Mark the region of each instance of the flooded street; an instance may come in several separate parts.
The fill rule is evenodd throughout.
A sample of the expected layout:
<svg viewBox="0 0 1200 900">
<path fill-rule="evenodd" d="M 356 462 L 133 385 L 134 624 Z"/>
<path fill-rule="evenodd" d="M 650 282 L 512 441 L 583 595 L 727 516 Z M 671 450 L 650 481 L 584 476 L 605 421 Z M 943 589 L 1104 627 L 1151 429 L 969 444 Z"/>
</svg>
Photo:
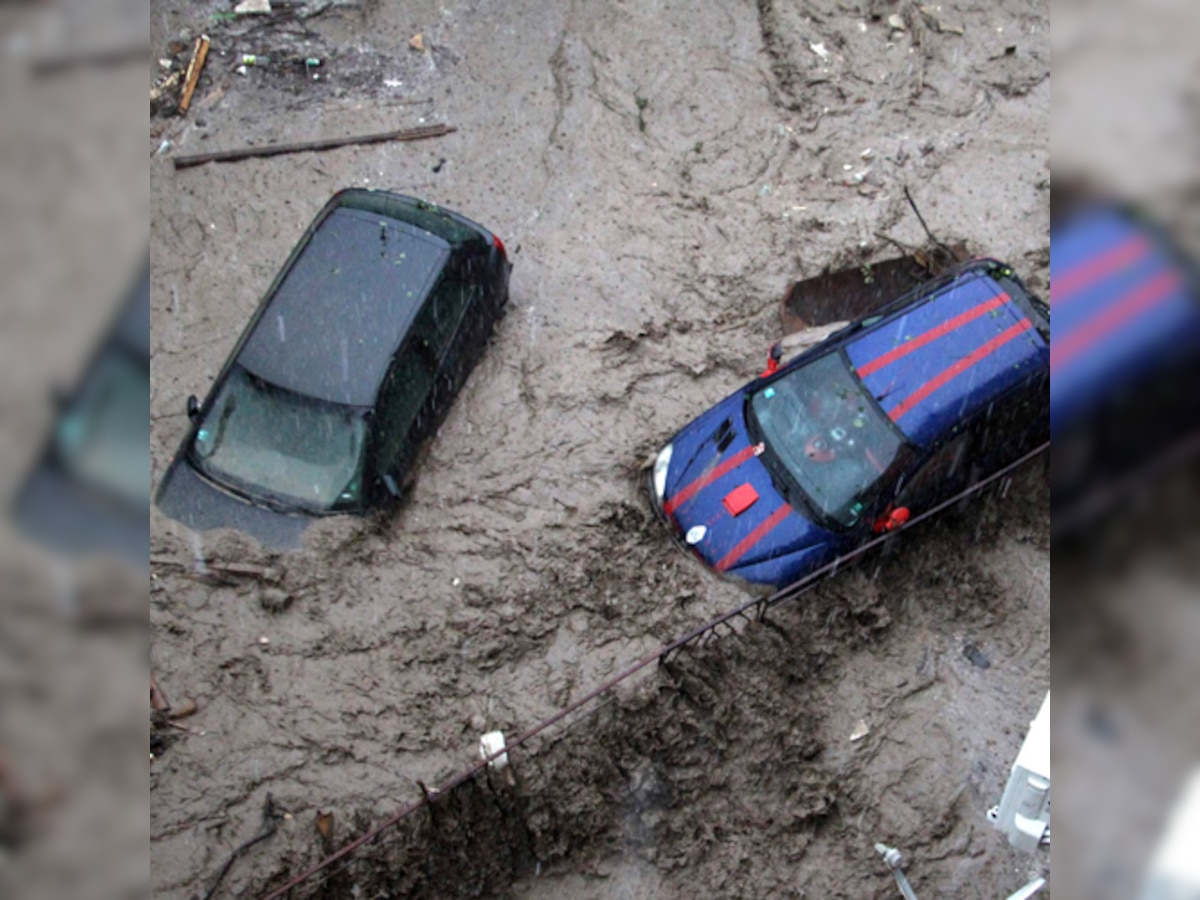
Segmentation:
<svg viewBox="0 0 1200 900">
<path fill-rule="evenodd" d="M 217 896 L 261 896 L 471 763 L 484 731 L 521 732 L 669 640 L 747 598 L 681 553 L 649 509 L 640 466 L 682 425 L 758 373 L 780 331 L 779 301 L 792 280 L 887 258 L 926 239 L 903 194 L 906 185 L 938 237 L 1011 263 L 1035 291 L 1046 293 L 1049 259 L 1049 26 L 1046 5 L 1015 0 L 944 8 L 870 2 L 336 2 L 317 15 L 228 19 L 228 3 L 160 0 L 150 19 L 154 52 L 207 32 L 213 49 L 187 118 L 152 118 L 152 479 L 157 485 L 187 429 L 186 397 L 205 394 L 290 249 L 335 190 L 356 185 L 423 197 L 480 221 L 503 239 L 514 264 L 507 315 L 429 450 L 399 515 L 379 520 L 330 519 L 309 530 L 302 554 L 273 554 L 235 532 L 195 534 L 152 510 L 152 670 L 172 700 L 195 699 L 200 712 L 163 734 L 151 771 L 152 870 L 157 897 L 201 897 L 234 848 L 258 834 L 267 793 L 289 817 L 230 870 Z M 897 547 L 744 630 L 639 678 L 600 711 L 514 755 L 509 775 L 468 786 L 307 885 L 297 896 L 733 897 L 737 896 L 892 897 L 898 892 L 873 843 L 899 846 L 920 897 L 999 897 L 1016 890 L 1049 863 L 1012 852 L 985 819 L 1049 683 L 1049 506 L 1043 469 L 1035 462 L 1010 485 L 901 538 Z M 449 136 L 174 170 L 173 155 L 444 123 L 458 129 Z M 335 814 L 328 839 L 314 825 L 325 811 Z M 237 69 L 244 53 L 270 60 Z"/>
</svg>

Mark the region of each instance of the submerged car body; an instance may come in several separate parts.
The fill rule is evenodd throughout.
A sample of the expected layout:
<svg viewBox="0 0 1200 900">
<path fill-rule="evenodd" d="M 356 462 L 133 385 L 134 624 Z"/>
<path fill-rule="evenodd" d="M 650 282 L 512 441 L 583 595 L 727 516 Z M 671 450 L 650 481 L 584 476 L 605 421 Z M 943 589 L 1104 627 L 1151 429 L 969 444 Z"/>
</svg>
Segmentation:
<svg viewBox="0 0 1200 900">
<path fill-rule="evenodd" d="M 1047 307 L 1031 296 L 1009 268 L 993 260 L 977 260 L 925 284 L 868 317 L 847 326 L 776 371 L 756 379 L 684 427 L 657 456 L 651 480 L 652 502 L 684 545 L 706 566 L 750 583 L 783 587 L 839 557 L 912 514 L 919 514 L 1046 441 L 1049 427 L 1049 323 Z"/>
<path fill-rule="evenodd" d="M 1058 217 L 1052 224 L 1051 301 L 1055 310 L 1052 355 L 1051 417 L 1053 438 L 1051 486 L 1054 534 L 1061 536 L 1078 531 L 1161 462 L 1195 455 L 1200 433 L 1200 394 L 1194 387 L 1200 380 L 1200 273 L 1159 228 L 1134 213 L 1108 202 L 1087 202 Z"/>
<path fill-rule="evenodd" d="M 271 286 L 202 405 L 189 398 L 190 429 L 158 491 L 158 505 L 168 515 L 197 530 L 230 525 L 277 547 L 295 547 L 311 516 L 361 514 L 394 501 L 410 478 L 420 446 L 436 431 L 481 354 L 506 303 L 510 265 L 500 238 L 465 218 L 416 199 L 379 191 L 347 190 L 335 195 L 314 221 Z"/>
</svg>

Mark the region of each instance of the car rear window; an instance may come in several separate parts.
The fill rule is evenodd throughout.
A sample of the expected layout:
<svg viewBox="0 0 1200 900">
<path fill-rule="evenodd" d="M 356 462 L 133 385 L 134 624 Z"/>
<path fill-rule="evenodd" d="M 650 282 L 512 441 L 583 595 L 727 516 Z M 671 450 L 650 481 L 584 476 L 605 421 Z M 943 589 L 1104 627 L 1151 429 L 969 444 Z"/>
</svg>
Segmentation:
<svg viewBox="0 0 1200 900">
<path fill-rule="evenodd" d="M 472 241 L 483 241 L 483 234 L 431 203 L 379 192 L 375 193 L 365 191 L 348 194 L 342 205 L 390 217 L 422 229 L 456 246 Z"/>
</svg>

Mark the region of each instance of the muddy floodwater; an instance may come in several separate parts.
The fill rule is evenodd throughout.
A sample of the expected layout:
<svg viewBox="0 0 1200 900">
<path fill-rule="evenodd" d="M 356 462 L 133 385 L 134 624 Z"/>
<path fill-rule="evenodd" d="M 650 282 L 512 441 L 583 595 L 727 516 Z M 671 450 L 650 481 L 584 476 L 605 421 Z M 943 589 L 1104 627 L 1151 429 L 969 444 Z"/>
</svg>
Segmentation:
<svg viewBox="0 0 1200 900">
<path fill-rule="evenodd" d="M 926 239 L 902 192 L 906 185 L 937 236 L 1012 263 L 1036 292 L 1049 293 L 1048 7 L 1043 1 L 945 4 L 699 0 L 688 2 L 312 2 L 267 17 L 229 18 L 230 2 L 154 0 L 150 31 L 156 59 L 207 33 L 213 46 L 188 116 L 152 116 L 152 478 L 157 485 L 187 428 L 186 397 L 205 392 L 289 251 L 334 190 L 359 185 L 421 196 L 466 214 L 502 236 L 514 264 L 508 313 L 421 465 L 412 493 L 394 518 L 321 522 L 298 554 L 273 554 L 234 532 L 195 534 L 152 512 L 152 666 L 173 705 L 195 700 L 197 714 L 152 732 L 151 833 L 156 897 L 202 897 L 234 849 L 260 832 L 268 793 L 279 814 L 277 830 L 234 863 L 215 896 L 261 896 L 473 762 L 484 731 L 521 732 L 662 644 L 748 596 L 692 563 L 652 516 L 639 471 L 645 459 L 692 417 L 758 373 L 780 328 L 779 300 L 794 279 L 888 258 Z M 873 844 L 898 846 L 919 897 L 1004 897 L 1048 869 L 1049 856 L 1015 853 L 985 819 L 1049 684 L 1049 509 L 1044 469 L 1039 463 L 770 616 L 630 680 L 594 713 L 514 751 L 509 769 L 468 783 L 305 885 L 295 897 L 891 897 L 899 895 Z M 174 170 L 173 155 L 440 123 L 458 129 L 443 137 Z"/>
</svg>

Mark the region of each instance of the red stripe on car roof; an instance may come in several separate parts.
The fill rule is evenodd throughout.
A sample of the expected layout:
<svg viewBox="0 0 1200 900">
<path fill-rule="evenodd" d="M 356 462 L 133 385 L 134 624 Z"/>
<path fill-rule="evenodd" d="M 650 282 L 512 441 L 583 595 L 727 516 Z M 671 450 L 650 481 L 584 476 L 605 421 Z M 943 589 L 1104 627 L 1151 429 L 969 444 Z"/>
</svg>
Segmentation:
<svg viewBox="0 0 1200 900">
<path fill-rule="evenodd" d="M 1031 322 L 1027 319 L 1023 319 L 1018 323 L 1012 326 L 979 347 L 969 355 L 959 360 L 914 391 L 900 403 L 889 411 L 889 417 L 895 422 L 923 400 L 956 377 L 981 361 L 1001 347 L 1032 327 Z"/>
<path fill-rule="evenodd" d="M 1058 340 L 1057 344 L 1052 344 L 1050 365 L 1052 374 L 1056 367 L 1072 358 L 1131 318 L 1151 307 L 1180 286 L 1181 282 L 1176 273 L 1168 271 L 1163 273 L 1124 296 L 1116 303 Z"/>
<path fill-rule="evenodd" d="M 678 492 L 664 503 L 663 509 L 666 514 L 670 515 L 702 489 L 739 466 L 748 459 L 755 455 L 755 445 L 750 445 L 701 475 Z"/>
<path fill-rule="evenodd" d="M 1051 283 L 1051 303 L 1061 302 L 1101 278 L 1141 258 L 1149 248 L 1149 241 L 1143 236 L 1135 236 L 1110 249 L 1101 255 L 1080 264 Z"/>
<path fill-rule="evenodd" d="M 991 298 L 911 339 L 856 369 L 860 378 L 864 378 L 893 362 L 999 307 L 1010 301 L 1010 297 L 1004 291 Z"/>
<path fill-rule="evenodd" d="M 786 518 L 791 511 L 790 506 L 785 502 L 736 545 L 723 557 L 717 562 L 715 567 L 717 571 L 725 571 L 733 565 Z"/>
</svg>

